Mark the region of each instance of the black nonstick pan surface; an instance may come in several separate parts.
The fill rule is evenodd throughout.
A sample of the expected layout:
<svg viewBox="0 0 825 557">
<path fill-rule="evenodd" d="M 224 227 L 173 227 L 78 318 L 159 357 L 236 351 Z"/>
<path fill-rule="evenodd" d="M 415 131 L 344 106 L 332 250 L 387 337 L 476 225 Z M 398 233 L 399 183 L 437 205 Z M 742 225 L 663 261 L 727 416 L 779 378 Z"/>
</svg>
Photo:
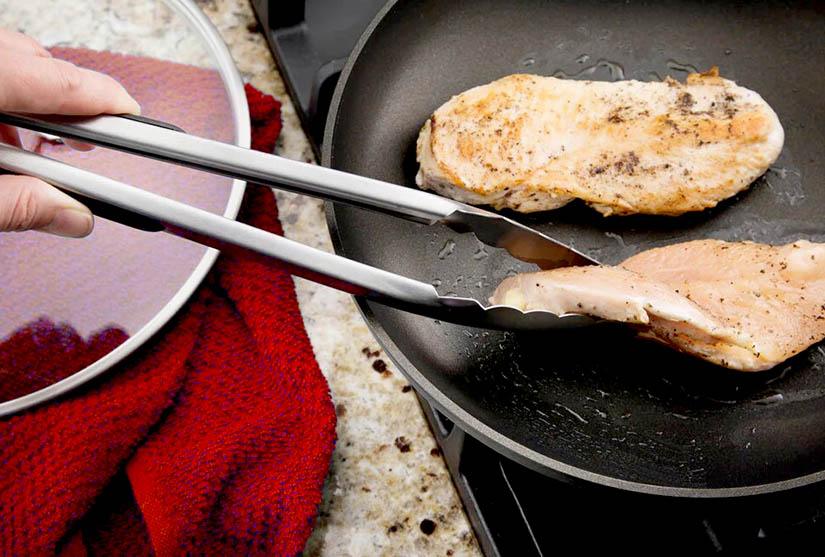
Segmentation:
<svg viewBox="0 0 825 557">
<path fill-rule="evenodd" d="M 414 187 L 415 139 L 424 119 L 452 95 L 511 73 L 522 72 L 596 80 L 677 78 L 718 65 L 722 75 L 760 93 L 778 113 L 786 132 L 785 150 L 772 169 L 746 192 L 714 209 L 682 217 L 603 217 L 581 205 L 534 215 L 510 215 L 568 243 L 606 263 L 614 263 L 644 249 L 699 238 L 785 243 L 801 238 L 825 242 L 825 7 L 822 3 L 677 1 L 639 2 L 504 0 L 400 0 L 390 3 L 367 30 L 344 71 L 332 105 L 325 138 L 324 163 L 335 168 Z M 541 472 L 642 492 L 699 497 L 726 497 L 784 490 L 825 479 L 825 346 L 816 346 L 774 370 L 756 375 L 731 372 L 637 339 L 619 327 L 537 334 L 485 331 L 438 322 L 360 300 L 361 309 L 385 349 L 422 394 L 463 429 L 504 454 Z M 468 236 L 343 206 L 330 206 L 328 214 L 336 249 L 347 257 L 436 284 L 440 292 L 486 297 L 506 274 L 530 268 Z"/>
</svg>

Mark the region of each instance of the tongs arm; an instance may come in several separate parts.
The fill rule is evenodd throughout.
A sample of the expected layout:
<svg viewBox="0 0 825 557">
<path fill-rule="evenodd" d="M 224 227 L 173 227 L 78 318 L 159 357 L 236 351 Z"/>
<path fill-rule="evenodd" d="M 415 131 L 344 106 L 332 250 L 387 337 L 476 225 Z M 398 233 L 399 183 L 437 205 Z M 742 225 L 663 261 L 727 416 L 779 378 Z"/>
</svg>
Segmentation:
<svg viewBox="0 0 825 557">
<path fill-rule="evenodd" d="M 188 134 L 164 123 L 149 123 L 131 117 L 113 116 L 80 117 L 28 115 L 0 113 L 0 122 L 58 136 L 87 142 L 235 178 L 381 212 L 425 224 L 441 223 L 461 232 L 472 231 L 483 243 L 505 249 L 516 258 L 536 264 L 545 269 L 571 265 L 589 265 L 595 261 L 547 236 L 503 216 L 413 188 L 404 187 L 378 180 L 288 159 Z"/>
<path fill-rule="evenodd" d="M 12 172 L 34 176 L 76 195 L 96 201 L 93 209 L 102 208 L 107 217 L 115 207 L 122 218 L 137 215 L 130 223 L 128 218 L 115 219 L 127 225 L 147 231 L 165 231 L 210 246 L 219 248 L 238 247 L 271 257 L 289 265 L 292 273 L 332 287 L 410 311 L 427 314 L 442 305 L 436 289 L 431 285 L 316 249 L 265 231 L 117 181 L 20 148 L 0 143 L 0 167 Z"/>
<path fill-rule="evenodd" d="M 0 113 L 0 122 L 41 132 L 86 142 L 238 179 L 383 212 L 415 221 L 430 224 L 443 220 L 460 208 L 462 204 L 421 191 L 334 170 L 188 134 L 163 122 L 150 123 L 147 119 L 105 115 L 93 117 L 50 116 Z"/>
</svg>

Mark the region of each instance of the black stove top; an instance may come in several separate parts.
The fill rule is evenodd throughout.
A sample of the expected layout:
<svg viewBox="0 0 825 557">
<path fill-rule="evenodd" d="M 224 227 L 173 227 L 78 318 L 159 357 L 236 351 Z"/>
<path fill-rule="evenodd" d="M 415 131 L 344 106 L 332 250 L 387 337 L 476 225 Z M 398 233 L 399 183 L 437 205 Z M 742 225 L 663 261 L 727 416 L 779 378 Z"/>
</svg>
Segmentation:
<svg viewBox="0 0 825 557">
<path fill-rule="evenodd" d="M 537 556 L 592 550 L 628 551 L 634 554 L 739 554 L 745 552 L 779 552 L 797 555 L 818 553 L 817 541 L 825 540 L 825 488 L 811 487 L 775 495 L 723 500 L 681 499 L 634 494 L 538 474 L 496 453 L 465 433 L 420 399 L 485 555 Z M 342 67 L 364 28 L 383 5 L 385 0 L 251 0 L 317 155 L 331 97 Z"/>
<path fill-rule="evenodd" d="M 364 29 L 384 4 L 386 0 L 294 0 L 275 2 L 268 0 L 252 0 L 252 4 L 274 56 L 296 105 L 304 127 L 312 142 L 319 159 L 320 155 L 318 150 L 323 134 L 328 109 L 338 77 L 351 51 Z"/>
</svg>

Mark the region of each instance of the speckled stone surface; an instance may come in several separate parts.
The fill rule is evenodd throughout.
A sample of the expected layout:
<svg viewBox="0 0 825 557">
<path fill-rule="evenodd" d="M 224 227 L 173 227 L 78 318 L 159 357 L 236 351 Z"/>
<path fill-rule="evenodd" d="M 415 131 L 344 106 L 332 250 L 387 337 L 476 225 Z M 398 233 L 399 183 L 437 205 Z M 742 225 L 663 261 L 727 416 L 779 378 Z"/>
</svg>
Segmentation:
<svg viewBox="0 0 825 557">
<path fill-rule="evenodd" d="M 381 351 L 349 296 L 299 279 L 295 280 L 303 317 L 321 368 L 328 379 L 338 414 L 338 439 L 317 526 L 305 549 L 308 556 L 425 555 L 479 555 L 477 543 L 414 393 Z M 25 0 L 0 0 L 0 25 L 29 31 L 46 44 L 80 45 L 171 59 L 206 66 L 200 49 L 174 15 L 158 3 L 146 0 Z M 311 150 L 247 0 L 197 0 L 223 36 L 245 80 L 283 101 L 284 130 L 276 152 L 290 158 L 312 161 Z M 328 251 L 332 250 L 321 203 L 306 197 L 277 193 L 281 219 L 288 237 Z"/>
<path fill-rule="evenodd" d="M 306 547 L 306 555 L 354 556 L 367 555 L 478 555 L 477 543 L 414 393 L 383 354 L 348 295 L 296 278 L 296 285 L 303 316 L 319 363 L 329 382 L 338 413 L 338 441 L 317 528 Z M 310 161 L 313 155 L 263 37 L 258 33 L 254 17 L 246 0 L 199 0 L 200 5 L 222 33 L 246 81 L 284 101 L 284 129 L 277 153 L 292 158 Z M 301 196 L 278 193 L 280 215 L 287 237 L 332 252 L 321 202 Z M 429 536 L 422 532 L 421 521 L 432 520 L 436 528 Z"/>
</svg>

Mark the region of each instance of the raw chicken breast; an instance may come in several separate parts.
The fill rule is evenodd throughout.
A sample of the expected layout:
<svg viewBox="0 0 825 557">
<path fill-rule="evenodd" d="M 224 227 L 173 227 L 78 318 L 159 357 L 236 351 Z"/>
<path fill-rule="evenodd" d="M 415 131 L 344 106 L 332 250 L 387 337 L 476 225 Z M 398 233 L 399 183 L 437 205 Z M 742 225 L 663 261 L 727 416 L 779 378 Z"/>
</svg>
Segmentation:
<svg viewBox="0 0 825 557">
<path fill-rule="evenodd" d="M 545 309 L 558 313 L 582 313 L 637 326 L 641 335 L 731 369 L 753 371 L 769 369 L 825 338 L 825 245 L 799 241 L 785 246 L 701 240 L 646 251 L 630 258 L 617 267 L 575 267 L 518 275 L 501 282 L 490 303 L 512 305 L 524 310 Z"/>
<path fill-rule="evenodd" d="M 418 186 L 461 201 L 526 212 L 556 209 L 578 198 L 605 215 L 647 214 L 674 215 L 708 208 L 746 188 L 776 160 L 784 143 L 784 132 L 776 114 L 758 94 L 718 76 L 716 67 L 704 74 L 690 74 L 684 84 L 669 78 L 662 82 L 621 81 L 617 82 L 576 81 L 522 74 L 509 76 L 459 94 L 437 109 L 424 125 L 417 140 Z"/>
</svg>

